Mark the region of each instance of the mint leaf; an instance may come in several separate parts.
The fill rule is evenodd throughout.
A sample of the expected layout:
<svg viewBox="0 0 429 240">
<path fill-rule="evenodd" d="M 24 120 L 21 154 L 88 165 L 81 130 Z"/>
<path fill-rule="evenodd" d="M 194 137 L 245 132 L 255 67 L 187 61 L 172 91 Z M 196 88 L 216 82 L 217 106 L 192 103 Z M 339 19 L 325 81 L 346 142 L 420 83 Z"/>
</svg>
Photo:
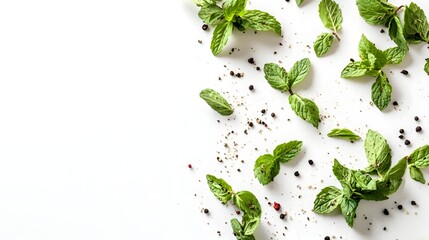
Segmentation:
<svg viewBox="0 0 429 240">
<path fill-rule="evenodd" d="M 408 44 L 404 36 L 402 25 L 399 18 L 396 16 L 395 16 L 389 21 L 389 25 L 388 27 L 389 31 L 389 35 L 390 37 L 400 48 L 408 50 Z"/>
<path fill-rule="evenodd" d="M 363 76 L 367 73 L 369 66 L 368 66 L 363 62 L 351 62 L 342 70 L 341 75 L 342 78 L 354 78 Z"/>
<path fill-rule="evenodd" d="M 350 178 L 350 176 L 354 174 L 355 170 L 351 170 L 344 166 L 336 159 L 334 159 L 334 164 L 332 169 L 335 176 L 340 182 L 343 181 L 345 181 Z"/>
<path fill-rule="evenodd" d="M 215 4 L 212 5 L 202 6 L 198 14 L 199 16 L 206 24 L 215 25 L 222 23 L 224 21 L 225 21 L 223 9 L 218 6 Z"/>
<path fill-rule="evenodd" d="M 424 60 L 426 61 L 426 62 L 424 66 L 424 70 L 427 74 L 428 76 L 429 74 L 429 58 L 428 58 Z"/>
<path fill-rule="evenodd" d="M 243 228 L 239 221 L 235 218 L 234 218 L 230 220 L 231 226 L 233 230 L 233 233 L 237 238 L 238 239 L 244 235 L 243 232 Z"/>
<path fill-rule="evenodd" d="M 216 56 L 220 54 L 222 50 L 225 46 L 226 45 L 230 35 L 231 35 L 233 28 L 233 23 L 229 22 L 224 22 L 217 25 L 213 33 L 213 35 L 211 43 L 211 49 L 212 53 Z"/>
<path fill-rule="evenodd" d="M 313 47 L 317 57 L 321 57 L 323 55 L 328 52 L 328 51 L 332 45 L 334 37 L 332 34 L 328 33 L 323 33 L 319 35 L 314 43 Z"/>
<path fill-rule="evenodd" d="M 275 17 L 265 12 L 257 10 L 246 10 L 242 16 L 241 17 L 241 24 L 246 28 L 250 28 L 259 31 L 274 31 L 276 34 L 281 35 L 281 24 L 277 21 Z"/>
<path fill-rule="evenodd" d="M 302 145 L 302 141 L 299 141 L 296 140 L 281 144 L 276 147 L 273 152 L 274 158 L 278 161 L 284 163 L 286 163 L 295 158 L 297 154 L 301 151 Z"/>
<path fill-rule="evenodd" d="M 266 154 L 261 156 L 256 160 L 254 167 L 254 174 L 255 176 L 261 184 L 265 185 L 269 183 L 274 180 L 275 176 L 277 176 L 279 172 L 280 168 L 280 166 L 279 161 L 278 161 L 270 154 Z"/>
<path fill-rule="evenodd" d="M 248 236 L 252 236 L 255 231 L 260 223 L 260 214 L 261 216 L 260 212 L 259 215 L 249 214 L 251 213 L 245 213 L 243 216 L 242 220 L 243 226 L 243 231 L 244 235 Z"/>
<path fill-rule="evenodd" d="M 289 96 L 289 102 L 293 111 L 300 117 L 306 121 L 310 123 L 315 127 L 318 128 L 319 118 L 319 110 L 315 103 L 309 99 L 303 98 L 296 94 L 294 94 Z"/>
<path fill-rule="evenodd" d="M 288 77 L 288 84 L 289 88 L 291 88 L 303 80 L 305 80 L 304 79 L 308 73 L 310 68 L 310 61 L 307 57 L 296 62 L 292 67 L 289 72 Z"/>
<path fill-rule="evenodd" d="M 303 0 L 296 0 L 296 4 L 299 6 L 305 1 Z"/>
<path fill-rule="evenodd" d="M 380 72 L 376 79 L 376 81 L 372 86 L 372 100 L 377 107 L 382 111 L 383 110 L 389 105 L 391 98 L 392 88 L 386 76 L 383 72 Z"/>
<path fill-rule="evenodd" d="M 242 211 L 245 213 L 243 214 L 249 214 L 255 217 L 261 216 L 261 208 L 260 204 L 258 200 L 253 193 L 252 193 L 248 191 L 240 191 L 233 195 L 233 201 L 236 206 Z M 250 234 L 245 234 L 248 235 Z"/>
<path fill-rule="evenodd" d="M 390 195 L 396 192 L 399 188 L 402 182 L 402 178 L 405 173 L 407 165 L 407 159 L 403 158 L 393 167 L 387 171 L 387 172 L 382 179 L 382 181 L 377 182 L 377 192 L 386 196 Z"/>
<path fill-rule="evenodd" d="M 424 145 L 424 146 L 417 148 L 419 149 L 414 150 L 412 154 L 410 155 L 408 159 L 410 166 L 414 166 L 417 168 L 424 168 L 429 166 L 429 145 Z"/>
<path fill-rule="evenodd" d="M 378 182 L 369 175 L 360 171 L 356 171 L 353 176 L 356 182 L 356 188 L 361 191 L 369 191 L 376 190 L 377 188 L 376 183 Z"/>
<path fill-rule="evenodd" d="M 340 204 L 342 201 L 343 196 L 343 192 L 339 189 L 333 186 L 329 186 L 321 190 L 321 192 L 317 195 L 315 201 L 314 199 L 314 204 L 313 211 L 320 214 L 325 214 L 331 212 L 337 208 Z"/>
<path fill-rule="evenodd" d="M 357 0 L 356 3 L 360 14 L 363 19 L 368 23 L 375 25 L 385 25 L 394 14 L 396 7 L 388 3 L 387 1 L 383 0 Z"/>
<path fill-rule="evenodd" d="M 359 199 L 347 198 L 345 196 L 342 200 L 340 205 L 342 213 L 347 223 L 350 227 L 353 227 L 353 224 L 356 213 L 356 210 L 358 206 L 360 200 Z"/>
<path fill-rule="evenodd" d="M 413 166 L 411 166 L 409 167 L 410 173 L 410 175 L 412 179 L 423 184 L 427 183 L 426 182 L 426 181 L 422 172 L 420 169 Z"/>
<path fill-rule="evenodd" d="M 319 4 L 319 15 L 325 27 L 332 30 L 332 31 L 336 32 L 341 29 L 342 19 L 343 21 L 341 10 L 336 2 L 332 0 L 321 0 Z"/>
<path fill-rule="evenodd" d="M 413 43 L 417 43 L 421 41 L 428 42 L 429 44 L 429 24 L 426 16 L 423 10 L 415 3 L 411 3 L 410 5 L 406 7 L 404 15 L 404 35 L 407 40 Z"/>
<path fill-rule="evenodd" d="M 382 135 L 377 132 L 372 130 L 368 130 L 364 144 L 366 156 L 370 165 L 382 176 L 388 171 L 391 165 L 391 150 L 387 142 Z"/>
<path fill-rule="evenodd" d="M 209 88 L 205 89 L 200 92 L 200 96 L 212 109 L 216 111 L 220 114 L 224 116 L 230 115 L 234 112 L 232 108 L 229 104 L 223 97 L 222 95 L 215 91 Z"/>
<path fill-rule="evenodd" d="M 302 141 L 292 141 L 278 145 L 273 151 L 273 155 L 269 154 L 262 155 L 255 161 L 254 170 L 254 174 L 255 176 L 261 184 L 265 185 L 269 183 L 274 180 L 275 176 L 277 176 L 279 172 L 280 168 L 280 162 L 285 163 L 293 159 L 300 151 L 302 146 Z"/>
<path fill-rule="evenodd" d="M 229 201 L 232 197 L 233 193 L 232 187 L 222 179 L 220 178 L 216 178 L 215 176 L 211 175 L 207 174 L 209 175 L 206 175 L 207 182 L 212 193 L 224 204 Z"/>
<path fill-rule="evenodd" d="M 345 139 L 351 141 L 355 141 L 361 139 L 360 136 L 356 135 L 355 133 L 350 130 L 345 128 L 341 129 L 335 128 L 336 129 L 332 129 L 330 133 L 327 134 L 327 136 L 332 137 L 336 137 Z"/>
<path fill-rule="evenodd" d="M 386 63 L 389 64 L 398 64 L 402 62 L 405 57 L 407 50 L 399 47 L 395 47 L 387 49 L 384 51 L 383 52 L 386 57 Z"/>
<path fill-rule="evenodd" d="M 379 70 L 385 65 L 387 61 L 385 56 L 382 51 L 375 47 L 374 43 L 370 42 L 366 37 L 366 36 L 362 34 L 358 47 L 360 59 L 364 60 L 366 59 L 371 61 L 371 54 L 374 58 L 372 63 L 374 65 L 372 69 Z"/>
<path fill-rule="evenodd" d="M 223 3 L 222 7 L 224 10 L 224 14 L 225 18 L 227 21 L 231 21 L 236 15 L 239 16 L 243 15 L 244 11 L 246 6 L 247 0 L 227 0 Z"/>
<path fill-rule="evenodd" d="M 274 63 L 269 63 L 264 65 L 264 71 L 266 80 L 267 80 L 271 87 L 281 91 L 288 91 L 289 89 L 287 82 L 288 77 L 285 69 L 281 67 Z"/>
</svg>

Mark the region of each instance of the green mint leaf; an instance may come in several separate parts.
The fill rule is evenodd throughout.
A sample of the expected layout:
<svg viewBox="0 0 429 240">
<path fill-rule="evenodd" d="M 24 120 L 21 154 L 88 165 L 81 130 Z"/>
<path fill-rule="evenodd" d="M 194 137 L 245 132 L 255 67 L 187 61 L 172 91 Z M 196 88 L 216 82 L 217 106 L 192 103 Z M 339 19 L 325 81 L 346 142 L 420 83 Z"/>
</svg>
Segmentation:
<svg viewBox="0 0 429 240">
<path fill-rule="evenodd" d="M 297 154 L 301 151 L 302 145 L 302 141 L 299 141 L 295 140 L 285 143 L 281 144 L 276 147 L 273 152 L 274 158 L 278 161 L 282 163 L 286 163 L 288 162 L 297 156 Z"/>
<path fill-rule="evenodd" d="M 254 167 L 254 174 L 255 176 L 261 184 L 265 185 L 273 181 L 276 175 L 277 176 L 278 175 L 280 168 L 279 160 L 278 162 L 271 154 L 267 154 L 260 156 L 256 161 Z"/>
<path fill-rule="evenodd" d="M 329 213 L 336 209 L 340 204 L 342 201 L 343 196 L 343 192 L 339 189 L 333 186 L 323 188 L 320 193 L 317 194 L 315 201 L 314 199 L 314 204 L 313 211 L 319 214 L 324 214 Z"/>
<path fill-rule="evenodd" d="M 239 16 L 243 15 L 246 6 L 247 0 L 228 0 L 223 3 L 222 7 L 224 10 L 224 15 L 226 20 L 228 21 L 232 21 L 235 15 Z"/>
<path fill-rule="evenodd" d="M 327 53 L 331 46 L 332 46 L 334 37 L 332 34 L 328 33 L 323 33 L 319 35 L 314 43 L 313 47 L 317 57 L 320 57 Z"/>
<path fill-rule="evenodd" d="M 288 77 L 285 69 L 274 63 L 269 63 L 264 65 L 264 71 L 266 80 L 267 80 L 271 87 L 281 91 L 288 91 L 289 89 L 287 82 Z"/>
<path fill-rule="evenodd" d="M 425 145 L 421 147 L 420 147 L 412 152 L 408 159 L 409 163 L 411 166 L 415 166 L 417 168 L 424 168 L 429 166 L 429 145 Z"/>
<path fill-rule="evenodd" d="M 364 76 L 368 71 L 369 67 L 366 63 L 362 61 L 363 62 L 352 62 L 350 63 L 342 70 L 341 75 L 342 78 L 354 78 Z"/>
<path fill-rule="evenodd" d="M 365 140 L 364 145 L 366 156 L 368 160 L 370 166 L 377 170 L 378 173 L 382 176 L 388 171 L 391 165 L 391 150 L 387 142 L 382 135 L 377 132 L 372 130 L 368 130 Z"/>
<path fill-rule="evenodd" d="M 380 72 L 376 79 L 375 83 L 372 86 L 372 100 L 376 106 L 377 106 L 380 111 L 384 110 L 389 104 L 391 99 L 392 87 L 389 82 L 386 76 L 383 72 Z"/>
<path fill-rule="evenodd" d="M 409 169 L 411 178 L 416 181 L 421 183 L 424 184 L 426 183 L 426 181 L 422 172 L 420 169 L 413 166 L 410 166 Z"/>
<path fill-rule="evenodd" d="M 372 191 L 377 189 L 377 181 L 374 179 L 369 175 L 360 171 L 356 171 L 353 176 L 356 182 L 356 188 L 360 190 L 361 191 Z"/>
<path fill-rule="evenodd" d="M 240 191 L 233 195 L 233 201 L 236 206 L 242 211 L 245 213 L 243 214 L 249 214 L 255 217 L 261 216 L 261 207 L 259 202 L 253 193 L 252 193 L 248 191 Z"/>
<path fill-rule="evenodd" d="M 248 28 L 260 31 L 274 31 L 276 34 L 281 35 L 281 25 L 274 16 L 271 15 L 265 12 L 257 10 L 246 10 L 242 16 L 241 17 L 241 24 L 246 28 Z"/>
<path fill-rule="evenodd" d="M 332 169 L 335 176 L 340 182 L 343 181 L 348 181 L 349 178 L 350 180 L 350 176 L 354 174 L 355 171 L 350 169 L 349 169 L 341 164 L 337 159 L 334 159 L 334 164 Z"/>
<path fill-rule="evenodd" d="M 260 213 L 259 215 L 255 215 L 247 213 L 243 215 L 242 221 L 243 225 L 243 229 L 244 235 L 248 236 L 252 236 L 255 231 L 260 223 Z"/>
<path fill-rule="evenodd" d="M 211 44 L 211 49 L 212 53 L 216 56 L 219 55 L 227 43 L 230 35 L 231 35 L 233 28 L 233 23 L 229 22 L 224 22 L 217 25 L 213 33 Z"/>
<path fill-rule="evenodd" d="M 342 200 L 340 205 L 342 213 L 347 223 L 350 227 L 353 227 L 353 224 L 356 213 L 356 209 L 357 209 L 359 203 L 359 199 L 348 198 L 344 197 Z"/>
<path fill-rule="evenodd" d="M 294 86 L 300 82 L 304 80 L 310 69 L 310 61 L 307 57 L 296 62 L 292 67 L 289 72 L 288 77 L 288 84 L 289 88 L 293 87 Z"/>
<path fill-rule="evenodd" d="M 239 221 L 235 218 L 234 218 L 230 220 L 231 226 L 233 230 L 233 233 L 237 238 L 238 239 L 243 236 L 243 228 Z"/>
<path fill-rule="evenodd" d="M 206 175 L 207 182 L 212 193 L 224 204 L 225 204 L 232 198 L 233 192 L 232 187 L 222 179 L 220 178 L 216 178 L 215 176 L 211 175 L 207 174 L 209 175 Z"/>
<path fill-rule="evenodd" d="M 404 175 L 406 170 L 407 164 L 407 159 L 403 157 L 396 165 L 390 169 L 388 171 L 385 175 L 382 180 L 377 183 L 377 190 L 380 194 L 384 194 L 386 196 L 390 195 L 396 192 L 399 188 L 402 182 L 402 178 Z"/>
<path fill-rule="evenodd" d="M 384 0 L 357 0 L 356 3 L 361 17 L 368 23 L 375 25 L 385 25 L 394 14 L 396 7 L 388 3 Z"/>
<path fill-rule="evenodd" d="M 332 31 L 336 32 L 341 29 L 341 25 L 343 20 L 341 10 L 339 6 L 335 1 L 331 0 L 321 0 L 319 4 L 319 15 L 325 27 L 332 30 Z"/>
<path fill-rule="evenodd" d="M 220 114 L 224 116 L 232 115 L 233 111 L 233 110 L 229 103 L 225 100 L 222 95 L 215 91 L 211 89 L 205 89 L 200 92 L 200 96 L 212 109 L 216 111 Z"/>
<path fill-rule="evenodd" d="M 204 7 L 212 5 L 216 5 L 216 2 L 218 1 L 214 0 L 193 0 L 194 3 L 199 7 Z"/>
<path fill-rule="evenodd" d="M 404 36 L 402 24 L 401 23 L 399 17 L 395 16 L 389 21 L 388 29 L 390 38 L 402 49 L 408 50 L 408 44 Z"/>
<path fill-rule="evenodd" d="M 426 16 L 423 10 L 415 3 L 411 3 L 410 5 L 406 7 L 404 15 L 404 35 L 407 40 L 413 43 L 417 43 L 421 41 L 429 42 L 429 24 Z"/>
<path fill-rule="evenodd" d="M 298 6 L 299 6 L 305 1 L 303 0 L 296 0 L 297 7 Z"/>
<path fill-rule="evenodd" d="M 402 62 L 405 57 L 407 52 L 408 52 L 407 50 L 400 47 L 395 47 L 387 49 L 384 51 L 383 52 L 386 57 L 387 64 L 398 64 Z"/>
<path fill-rule="evenodd" d="M 309 99 L 303 98 L 296 94 L 294 94 L 289 96 L 289 102 L 293 111 L 300 117 L 304 120 L 310 123 L 315 127 L 318 128 L 319 118 L 319 110 L 317 106 L 314 102 Z"/>
<path fill-rule="evenodd" d="M 216 4 L 212 5 L 202 6 L 198 14 L 199 16 L 206 24 L 215 25 L 222 23 L 224 20 L 224 14 L 223 9 L 218 6 Z"/>
<path fill-rule="evenodd" d="M 366 60 L 366 59 L 371 61 L 371 59 L 370 55 L 374 55 L 372 56 L 376 58 L 372 60 L 373 66 L 372 70 L 379 70 L 385 65 L 387 61 L 385 56 L 382 51 L 375 47 L 374 43 L 370 42 L 366 37 L 366 36 L 362 34 L 361 39 L 358 46 L 359 54 L 359 55 L 362 60 Z"/>
<path fill-rule="evenodd" d="M 355 133 L 350 130 L 346 128 L 341 129 L 335 128 L 336 129 L 332 129 L 330 133 L 327 134 L 328 137 L 333 137 L 342 138 L 351 141 L 355 141 L 361 139 L 360 136 L 356 135 Z"/>
<path fill-rule="evenodd" d="M 424 70 L 427 74 L 428 76 L 429 74 L 429 58 L 428 58 L 424 60 L 426 61 L 426 62 L 424 66 Z"/>
</svg>

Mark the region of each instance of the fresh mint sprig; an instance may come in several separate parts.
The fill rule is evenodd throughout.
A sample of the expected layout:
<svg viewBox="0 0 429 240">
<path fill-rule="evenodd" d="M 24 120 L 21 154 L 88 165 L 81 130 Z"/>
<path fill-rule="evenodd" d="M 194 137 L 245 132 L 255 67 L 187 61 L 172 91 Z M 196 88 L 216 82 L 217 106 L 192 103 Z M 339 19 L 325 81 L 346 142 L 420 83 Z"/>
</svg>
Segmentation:
<svg viewBox="0 0 429 240">
<path fill-rule="evenodd" d="M 407 161 L 406 157 L 400 160 L 395 166 L 391 167 L 391 152 L 386 140 L 377 132 L 369 130 L 366 137 L 364 146 L 369 165 L 365 170 L 356 170 L 350 169 L 341 164 L 338 160 L 334 159 L 333 172 L 343 189 L 332 186 L 323 188 L 314 201 L 313 211 L 320 214 L 327 214 L 339 207 L 348 225 L 352 228 L 358 205 L 361 200 L 380 201 L 388 199 L 388 196 L 396 192 L 402 183 L 402 179 L 406 169 Z"/>
<path fill-rule="evenodd" d="M 306 121 L 310 123 L 315 127 L 318 128 L 319 118 L 319 110 L 316 104 L 311 100 L 300 96 L 292 91 L 292 87 L 304 80 L 310 69 L 310 61 L 307 57 L 296 62 L 292 67 L 288 74 L 285 69 L 274 63 L 268 63 L 264 65 L 264 69 L 265 77 L 269 84 L 274 88 L 283 92 L 290 92 L 289 101 L 290 105 L 293 111 L 300 117 Z"/>
<path fill-rule="evenodd" d="M 424 184 L 426 182 L 422 172 L 421 169 L 428 167 L 429 167 L 429 145 L 425 145 L 417 149 L 408 157 L 409 169 L 411 178 L 415 180 Z"/>
<path fill-rule="evenodd" d="M 340 8 L 338 4 L 333 0 L 321 0 L 319 4 L 319 15 L 325 27 L 333 31 L 332 33 L 323 33 L 319 35 L 314 43 L 313 47 L 317 57 L 321 57 L 323 55 L 328 52 L 333 43 L 334 37 L 339 41 L 341 41 L 339 37 L 338 32 L 342 27 L 342 13 Z"/>
<path fill-rule="evenodd" d="M 402 49 L 405 51 L 408 51 L 408 45 L 403 33 L 403 26 L 397 14 L 400 9 L 405 6 L 401 6 L 397 7 L 389 3 L 385 0 L 357 0 L 356 3 L 360 14 L 363 19 L 368 23 L 374 25 L 383 25 L 388 27 L 389 35 L 392 40 Z"/>
<path fill-rule="evenodd" d="M 234 234 L 238 240 L 253 240 L 255 239 L 253 235 L 259 225 L 262 211 L 260 204 L 258 200 L 253 193 L 248 191 L 244 191 L 234 192 L 231 186 L 222 179 L 209 174 L 206 175 L 207 183 L 212 193 L 224 204 L 225 204 L 232 199 L 235 206 L 243 212 L 243 215 L 241 223 L 235 218 L 231 219 L 231 224 Z"/>
<path fill-rule="evenodd" d="M 201 8 L 198 15 L 206 24 L 213 25 L 215 26 L 210 47 L 212 52 L 215 56 L 220 54 L 227 43 L 229 38 L 232 33 L 234 28 L 238 29 L 240 31 L 244 31 L 247 29 L 252 29 L 258 31 L 274 31 L 276 34 L 281 35 L 281 25 L 274 16 L 259 10 L 246 10 L 247 0 L 226 0 L 219 6 L 216 0 L 197 0 L 195 2 L 197 6 Z"/>
<path fill-rule="evenodd" d="M 382 111 L 387 107 L 391 99 L 392 88 L 387 77 L 381 69 L 387 64 L 397 64 L 401 62 L 405 56 L 406 52 L 405 50 L 399 47 L 390 48 L 384 51 L 379 50 L 374 44 L 367 39 L 365 35 L 362 35 L 358 48 L 361 61 L 353 62 L 349 63 L 341 72 L 341 77 L 346 78 L 354 78 L 364 76 L 366 75 L 376 77 L 376 79 L 371 89 L 372 95 L 372 100 L 377 107 Z"/>
<path fill-rule="evenodd" d="M 274 180 L 275 177 L 279 174 L 280 168 L 280 163 L 286 163 L 295 158 L 297 154 L 301 151 L 302 146 L 302 142 L 297 140 L 284 143 L 279 145 L 274 149 L 273 154 L 266 154 L 261 156 L 255 161 L 254 170 L 254 175 L 262 185 L 266 185 Z"/>
</svg>

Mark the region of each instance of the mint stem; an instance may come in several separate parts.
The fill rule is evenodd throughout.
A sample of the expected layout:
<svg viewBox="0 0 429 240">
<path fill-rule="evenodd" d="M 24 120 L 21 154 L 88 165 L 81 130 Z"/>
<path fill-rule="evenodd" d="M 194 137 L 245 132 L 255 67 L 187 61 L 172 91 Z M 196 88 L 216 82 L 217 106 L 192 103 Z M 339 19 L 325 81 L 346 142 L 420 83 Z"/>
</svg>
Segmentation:
<svg viewBox="0 0 429 240">
<path fill-rule="evenodd" d="M 290 89 L 288 90 L 291 95 L 294 95 L 293 91 L 291 90 L 293 89 Z"/>
<path fill-rule="evenodd" d="M 398 7 L 394 12 L 394 14 L 397 14 L 398 11 L 404 7 L 404 5 L 402 5 Z"/>
<path fill-rule="evenodd" d="M 335 36 L 338 41 L 342 41 L 341 40 L 336 32 L 331 33 Z"/>
</svg>

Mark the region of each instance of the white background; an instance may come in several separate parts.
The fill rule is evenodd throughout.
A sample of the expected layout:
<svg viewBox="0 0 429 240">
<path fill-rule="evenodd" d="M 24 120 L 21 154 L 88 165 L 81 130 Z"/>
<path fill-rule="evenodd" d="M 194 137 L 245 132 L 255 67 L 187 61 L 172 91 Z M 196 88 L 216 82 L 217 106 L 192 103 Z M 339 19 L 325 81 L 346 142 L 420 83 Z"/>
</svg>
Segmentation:
<svg viewBox="0 0 429 240">
<path fill-rule="evenodd" d="M 414 149 L 428 142 L 429 114 L 429 77 L 423 73 L 424 58 L 429 57 L 427 44 L 412 45 L 405 61 L 398 66 L 388 65 L 386 71 L 394 90 L 392 98 L 400 103 L 396 109 L 391 104 L 383 114 L 370 104 L 370 90 L 373 79 L 344 80 L 338 76 L 351 57 L 358 60 L 357 45 L 362 32 L 381 49 L 394 46 L 386 33 L 380 33 L 382 26 L 370 26 L 362 20 L 353 1 L 338 0 L 344 16 L 341 38 L 324 58 L 316 58 L 311 46 L 318 33 L 327 32 L 317 14 L 318 0 L 309 0 L 299 8 L 292 0 L 250 1 L 248 8 L 271 12 L 282 24 L 283 38 L 270 33 L 242 33 L 235 31 L 223 53 L 218 58 L 211 55 L 209 45 L 213 28 L 203 32 L 197 13 L 199 9 L 190 1 L 77 0 L 73 1 L 34 1 L 16 0 L 0 2 L 0 239 L 234 239 L 229 224 L 231 218 L 236 217 L 233 206 L 222 206 L 209 191 L 204 177 L 209 172 L 226 180 L 237 190 L 250 189 L 259 199 L 263 208 L 263 219 L 256 233 L 256 239 L 323 239 L 325 235 L 345 239 L 429 239 L 427 224 L 429 187 L 411 180 L 407 172 L 403 185 L 389 200 L 382 202 L 360 202 L 354 229 L 349 228 L 339 213 L 322 216 L 311 212 L 314 197 L 322 187 L 332 184 L 338 186 L 331 173 L 332 159 L 337 158 L 349 167 L 364 167 L 366 163 L 362 140 L 353 144 L 324 136 L 334 127 L 348 127 L 363 137 L 369 128 L 379 131 L 390 142 L 394 163 Z M 291 111 L 287 101 L 287 95 L 272 89 L 255 67 L 270 62 L 280 63 L 287 69 L 302 57 L 310 57 L 312 69 L 308 77 L 295 91 L 317 102 L 323 118 L 318 130 L 300 119 Z M 295 139 L 303 140 L 303 152 L 292 162 L 282 165 L 280 174 L 271 185 L 263 187 L 253 177 L 253 163 L 258 156 L 270 151 L 278 144 Z M 222 117 L 208 107 L 198 96 L 200 89 L 211 87 L 225 94 L 236 110 L 230 118 Z M 271 130 L 258 125 L 244 134 L 248 120 L 265 119 Z M 268 202 L 278 201 L 288 215 L 286 220 L 281 220 Z M 413 144 L 407 148 L 397 136 L 401 127 Z M 229 70 L 245 73 L 243 79 L 229 76 Z M 416 1 L 429 15 L 429 1 Z M 260 113 L 262 108 L 277 114 L 276 119 Z M 413 129 L 419 124 L 424 132 L 417 134 Z M 255 66 L 246 62 L 250 56 L 256 60 Z M 399 72 L 405 68 L 411 73 L 406 77 Z M 382 215 L 383 208 L 389 208 L 390 216 Z M 247 90 L 250 83 L 256 87 L 254 93 Z M 295 170 L 301 171 L 300 179 L 293 176 Z M 416 114 L 422 119 L 417 123 L 412 119 Z M 307 164 L 308 158 L 315 161 L 314 167 Z M 405 210 L 397 211 L 397 204 L 402 204 Z M 418 206 L 410 206 L 411 199 L 417 201 Z M 208 215 L 201 212 L 204 207 L 211 211 Z M 395 0 L 392 4 L 399 5 L 407 2 Z M 221 157 L 225 162 L 219 163 L 216 157 Z M 230 55 L 230 48 L 238 48 Z M 194 169 L 186 168 L 190 162 Z"/>
</svg>

